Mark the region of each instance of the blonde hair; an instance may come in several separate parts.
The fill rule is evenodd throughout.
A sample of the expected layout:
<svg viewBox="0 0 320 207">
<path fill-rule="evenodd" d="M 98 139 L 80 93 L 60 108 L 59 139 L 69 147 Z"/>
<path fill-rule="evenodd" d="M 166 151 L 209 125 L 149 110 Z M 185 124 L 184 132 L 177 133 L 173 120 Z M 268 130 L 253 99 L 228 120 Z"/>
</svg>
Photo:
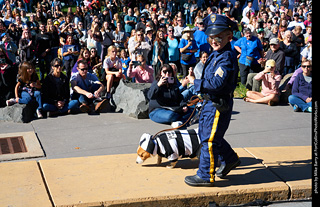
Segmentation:
<svg viewBox="0 0 320 207">
<path fill-rule="evenodd" d="M 112 45 L 108 47 L 108 52 L 106 57 L 110 57 L 112 50 L 115 49 L 116 51 L 117 52 L 118 52 L 117 49 L 117 47 L 113 45 Z"/>
</svg>

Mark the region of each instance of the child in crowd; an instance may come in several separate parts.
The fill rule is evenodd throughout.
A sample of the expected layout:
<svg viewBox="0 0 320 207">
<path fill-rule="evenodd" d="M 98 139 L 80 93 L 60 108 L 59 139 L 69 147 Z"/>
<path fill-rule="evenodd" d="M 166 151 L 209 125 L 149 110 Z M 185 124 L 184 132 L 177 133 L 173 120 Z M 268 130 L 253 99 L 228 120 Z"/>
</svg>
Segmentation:
<svg viewBox="0 0 320 207">
<path fill-rule="evenodd" d="M 114 46 L 110 46 L 108 49 L 108 54 L 103 63 L 103 67 L 105 71 L 105 76 L 107 83 L 106 98 L 109 99 L 111 98 L 111 94 L 110 92 L 114 82 L 119 82 L 122 78 L 126 78 L 125 77 L 122 73 L 122 66 L 120 58 L 117 57 L 117 48 Z"/>
<path fill-rule="evenodd" d="M 243 99 L 247 102 L 258 103 L 263 103 L 267 104 L 271 106 L 278 102 L 279 102 L 279 85 L 281 80 L 281 76 L 278 71 L 275 71 L 276 62 L 272 59 L 269 59 L 266 63 L 265 69 L 259 73 L 253 78 L 257 80 L 262 80 L 262 88 L 261 92 L 252 91 L 248 91 L 245 98 Z"/>
<path fill-rule="evenodd" d="M 127 72 L 129 65 L 129 64 L 131 61 L 131 60 L 128 54 L 125 49 L 121 49 L 120 56 L 122 58 L 120 58 L 122 65 L 122 71 L 126 78 L 127 80 L 128 76 L 127 78 Z"/>
<path fill-rule="evenodd" d="M 19 69 L 18 81 L 15 88 L 15 100 L 14 98 L 7 100 L 7 106 L 13 105 L 16 103 L 24 104 L 28 104 L 32 99 L 33 98 L 35 98 L 38 104 L 38 108 L 36 109 L 36 113 L 38 118 L 43 118 L 41 111 L 42 110 L 41 93 L 40 94 L 41 84 L 37 74 L 35 70 L 35 66 L 30 62 L 27 61 L 22 63 Z"/>
</svg>

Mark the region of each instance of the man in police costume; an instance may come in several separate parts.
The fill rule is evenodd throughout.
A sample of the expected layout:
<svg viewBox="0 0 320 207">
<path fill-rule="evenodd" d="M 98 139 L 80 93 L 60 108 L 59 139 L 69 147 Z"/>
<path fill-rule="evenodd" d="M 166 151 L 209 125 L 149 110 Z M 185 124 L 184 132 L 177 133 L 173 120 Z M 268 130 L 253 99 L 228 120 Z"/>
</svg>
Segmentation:
<svg viewBox="0 0 320 207">
<path fill-rule="evenodd" d="M 212 14 L 205 19 L 207 23 L 207 29 L 205 33 L 209 36 L 208 41 L 212 47 L 213 51 L 205 63 L 201 79 L 195 79 L 194 76 L 188 76 L 190 82 L 194 84 L 196 92 L 201 93 L 204 100 L 201 114 L 199 120 L 199 134 L 202 144 L 199 167 L 196 175 L 185 177 L 185 183 L 191 186 L 212 186 L 216 176 L 221 177 L 226 176 L 231 170 L 240 165 L 240 161 L 237 155 L 226 140 L 224 139 L 224 135 L 228 127 L 230 122 L 233 104 L 233 93 L 237 83 L 238 71 L 239 71 L 237 59 L 231 48 L 230 40 L 232 39 L 232 28 L 235 23 L 225 16 Z M 218 162 L 218 158 L 223 161 L 219 169 L 215 171 Z"/>
</svg>

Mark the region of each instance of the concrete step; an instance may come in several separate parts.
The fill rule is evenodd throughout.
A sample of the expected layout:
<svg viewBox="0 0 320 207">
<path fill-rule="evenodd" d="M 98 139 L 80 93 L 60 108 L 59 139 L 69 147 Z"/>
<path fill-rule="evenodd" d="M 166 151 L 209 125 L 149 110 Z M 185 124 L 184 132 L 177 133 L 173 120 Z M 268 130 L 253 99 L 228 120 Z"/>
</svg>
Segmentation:
<svg viewBox="0 0 320 207">
<path fill-rule="evenodd" d="M 160 166 L 156 166 L 156 158 L 149 159 L 142 165 L 135 164 L 136 154 L 130 154 L 84 157 L 45 160 L 35 161 L 11 163 L 0 163 L 0 169 L 1 175 L 0 184 L 5 191 L 0 194 L 0 206 L 23 206 L 46 206 L 146 206 L 208 206 L 210 202 L 214 202 L 221 206 L 233 205 L 249 203 L 258 199 L 272 201 L 302 199 L 311 199 L 311 160 L 311 146 L 295 147 L 284 147 L 242 148 L 235 149 L 241 160 L 241 165 L 235 169 L 224 179 L 216 178 L 215 187 L 190 187 L 184 183 L 185 176 L 196 174 L 198 164 L 197 160 L 181 159 L 173 170 L 166 168 L 166 159 Z"/>
</svg>

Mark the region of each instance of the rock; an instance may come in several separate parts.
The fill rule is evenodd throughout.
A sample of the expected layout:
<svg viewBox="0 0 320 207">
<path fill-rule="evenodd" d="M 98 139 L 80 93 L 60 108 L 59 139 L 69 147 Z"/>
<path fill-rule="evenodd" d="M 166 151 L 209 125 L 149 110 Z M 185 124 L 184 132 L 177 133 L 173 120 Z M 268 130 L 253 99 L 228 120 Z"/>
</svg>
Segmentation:
<svg viewBox="0 0 320 207">
<path fill-rule="evenodd" d="M 279 87 L 280 93 L 281 91 L 280 99 L 280 103 L 287 104 L 288 102 L 288 98 L 291 94 L 291 88 L 285 91 L 286 92 L 282 92 L 285 88 L 285 87 L 289 81 L 293 74 L 294 73 L 290 73 L 290 74 L 285 75 L 281 80 Z"/>
<path fill-rule="evenodd" d="M 0 121 L 12 121 L 18 123 L 26 123 L 31 121 L 32 119 L 33 121 L 35 111 L 37 106 L 37 104 L 33 102 L 34 103 L 24 104 L 16 104 L 11 106 L 3 107 L 5 108 L 0 108 Z"/>
<path fill-rule="evenodd" d="M 122 112 L 132 117 L 139 119 L 144 119 L 149 118 L 148 115 L 149 101 L 147 97 L 147 93 L 151 85 L 151 83 L 134 83 L 122 80 L 121 80 L 113 95 L 113 103 L 115 106 L 115 111 L 118 112 Z"/>
</svg>

